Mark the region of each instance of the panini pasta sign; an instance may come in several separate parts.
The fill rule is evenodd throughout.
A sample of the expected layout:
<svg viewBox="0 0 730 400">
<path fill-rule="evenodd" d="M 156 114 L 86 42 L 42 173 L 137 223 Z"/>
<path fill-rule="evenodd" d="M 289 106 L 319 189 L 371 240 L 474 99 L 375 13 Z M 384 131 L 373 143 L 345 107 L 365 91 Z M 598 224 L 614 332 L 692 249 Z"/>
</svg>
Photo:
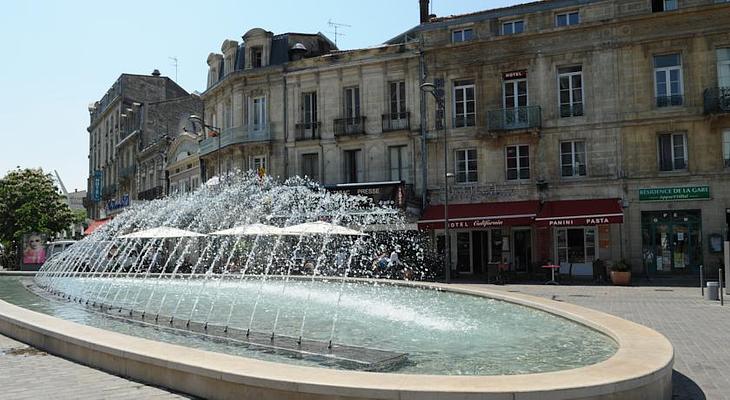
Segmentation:
<svg viewBox="0 0 730 400">
<path fill-rule="evenodd" d="M 693 186 L 689 187 L 654 188 L 639 189 L 639 201 L 660 201 L 683 200 L 710 199 L 710 190 L 709 186 Z"/>
</svg>

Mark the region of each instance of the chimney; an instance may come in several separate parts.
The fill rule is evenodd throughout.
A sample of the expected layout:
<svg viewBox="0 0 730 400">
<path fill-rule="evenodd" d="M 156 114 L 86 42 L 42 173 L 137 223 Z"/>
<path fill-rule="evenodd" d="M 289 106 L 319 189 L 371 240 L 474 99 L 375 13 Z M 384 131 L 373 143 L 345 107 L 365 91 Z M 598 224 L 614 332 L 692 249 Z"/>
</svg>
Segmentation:
<svg viewBox="0 0 730 400">
<path fill-rule="evenodd" d="M 429 22 L 430 18 L 429 7 L 429 0 L 419 0 L 420 8 L 420 24 L 424 23 Z"/>
<path fill-rule="evenodd" d="M 157 69 L 155 69 L 152 73 L 151 75 L 157 77 L 159 77 L 161 74 L 159 70 Z"/>
</svg>

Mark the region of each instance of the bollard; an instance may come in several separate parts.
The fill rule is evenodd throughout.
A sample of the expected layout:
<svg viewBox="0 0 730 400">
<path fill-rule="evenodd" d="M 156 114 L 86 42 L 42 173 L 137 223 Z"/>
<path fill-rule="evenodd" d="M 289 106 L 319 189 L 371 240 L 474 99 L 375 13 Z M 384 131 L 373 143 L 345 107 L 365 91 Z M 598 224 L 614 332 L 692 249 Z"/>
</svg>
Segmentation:
<svg viewBox="0 0 730 400">
<path fill-rule="evenodd" d="M 701 265 L 699 266 L 700 278 L 701 295 L 704 299 L 704 287 L 703 270 L 703 266 Z"/>
<path fill-rule="evenodd" d="M 721 305 L 722 306 L 724 305 L 723 286 L 723 268 L 719 269 L 719 297 Z"/>
</svg>

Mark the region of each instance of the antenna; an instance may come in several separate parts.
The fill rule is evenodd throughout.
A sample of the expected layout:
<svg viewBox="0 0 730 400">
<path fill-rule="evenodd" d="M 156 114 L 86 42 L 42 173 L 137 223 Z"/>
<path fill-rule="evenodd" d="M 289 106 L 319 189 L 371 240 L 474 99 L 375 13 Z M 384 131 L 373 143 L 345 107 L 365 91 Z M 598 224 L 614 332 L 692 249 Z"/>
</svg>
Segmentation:
<svg viewBox="0 0 730 400">
<path fill-rule="evenodd" d="M 332 33 L 334 36 L 334 41 L 336 46 L 338 41 L 338 36 L 345 36 L 345 34 L 341 33 L 338 32 L 338 28 L 347 27 L 351 27 L 351 25 L 340 23 L 335 22 L 330 19 L 328 21 L 328 25 L 329 27 L 334 29 L 335 30 L 328 33 Z"/>
<path fill-rule="evenodd" d="M 171 56 L 173 57 L 168 57 L 171 61 L 171 65 L 174 66 L 175 70 L 175 81 L 179 80 L 178 79 L 178 58 L 175 56 Z"/>
</svg>

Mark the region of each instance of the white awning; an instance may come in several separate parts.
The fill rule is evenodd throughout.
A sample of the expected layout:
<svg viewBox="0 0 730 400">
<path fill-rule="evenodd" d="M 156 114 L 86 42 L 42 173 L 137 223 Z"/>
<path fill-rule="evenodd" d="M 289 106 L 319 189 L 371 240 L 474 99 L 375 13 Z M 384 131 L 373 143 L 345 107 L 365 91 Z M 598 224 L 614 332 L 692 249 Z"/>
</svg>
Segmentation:
<svg viewBox="0 0 730 400">
<path fill-rule="evenodd" d="M 282 234 L 282 229 L 277 227 L 258 223 L 246 225 L 209 233 L 210 235 L 223 236 L 246 236 L 269 235 L 278 235 Z"/>
<path fill-rule="evenodd" d="M 334 235 L 357 236 L 361 236 L 366 235 L 359 231 L 355 230 L 331 223 L 320 221 L 315 222 L 310 222 L 287 227 L 282 229 L 282 234 L 295 235 Z"/>
<path fill-rule="evenodd" d="M 158 227 L 156 228 L 148 229 L 120 236 L 120 238 L 126 239 L 141 238 L 147 238 L 151 239 L 160 238 L 171 238 L 194 237 L 202 237 L 206 235 L 195 232 L 169 227 Z"/>
</svg>

